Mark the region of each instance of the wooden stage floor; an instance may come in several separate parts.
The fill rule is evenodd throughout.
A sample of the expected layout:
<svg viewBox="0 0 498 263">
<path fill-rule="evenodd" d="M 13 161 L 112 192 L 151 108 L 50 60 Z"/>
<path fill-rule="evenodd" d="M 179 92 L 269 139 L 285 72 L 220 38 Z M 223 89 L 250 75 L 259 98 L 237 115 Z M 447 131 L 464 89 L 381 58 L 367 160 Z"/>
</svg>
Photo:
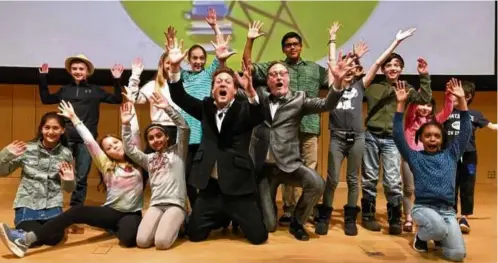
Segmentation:
<svg viewBox="0 0 498 263">
<path fill-rule="evenodd" d="M 371 233 L 359 226 L 359 234 L 355 237 L 345 237 L 342 228 L 342 207 L 346 198 L 346 187 L 338 186 L 335 201 L 339 209 L 334 212 L 328 236 L 316 236 L 312 225 L 306 226 L 312 235 L 311 240 L 307 242 L 297 241 L 288 233 L 286 228 L 280 228 L 276 233 L 272 233 L 267 244 L 256 246 L 251 245 L 242 238 L 230 233 L 224 236 L 221 232 L 214 232 L 206 242 L 193 243 L 183 239 L 177 241 L 172 249 L 158 252 L 155 248 L 143 249 L 134 248 L 128 249 L 119 247 L 116 239 L 101 230 L 86 227 L 85 234 L 70 234 L 64 243 L 56 247 L 45 247 L 29 250 L 25 258 L 19 259 L 11 255 L 5 246 L 0 246 L 0 262 L 50 262 L 54 263 L 113 262 L 126 263 L 130 262 L 192 263 L 196 262 L 231 263 L 263 263 L 276 262 L 281 263 L 304 262 L 308 263 L 331 262 L 444 262 L 433 252 L 426 254 L 419 254 L 411 248 L 413 233 L 405 233 L 400 236 L 391 236 L 386 233 L 387 224 L 386 219 L 385 199 L 382 195 L 378 198 L 380 221 L 383 226 L 382 232 Z M 489 184 L 480 184 L 476 186 L 476 198 L 475 215 L 469 220 L 472 230 L 470 234 L 464 236 L 467 248 L 467 257 L 464 262 L 497 262 L 497 209 L 496 182 Z M 0 221 L 13 225 L 13 215 L 12 204 L 20 178 L 0 178 L 0 196 Z M 96 192 L 94 181 L 89 187 L 88 204 L 102 204 L 103 195 Z"/>
</svg>

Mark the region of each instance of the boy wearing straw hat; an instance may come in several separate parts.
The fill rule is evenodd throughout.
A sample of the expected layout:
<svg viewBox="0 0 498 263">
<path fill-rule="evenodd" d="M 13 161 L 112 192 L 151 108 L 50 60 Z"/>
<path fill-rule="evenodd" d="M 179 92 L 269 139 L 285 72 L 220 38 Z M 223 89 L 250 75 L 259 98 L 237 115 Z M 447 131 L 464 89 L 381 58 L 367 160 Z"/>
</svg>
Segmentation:
<svg viewBox="0 0 498 263">
<path fill-rule="evenodd" d="M 73 79 L 71 83 L 63 86 L 56 92 L 51 94 L 48 89 L 47 76 L 49 69 L 47 63 L 43 64 L 40 70 L 40 80 L 39 91 L 41 100 L 43 104 L 58 104 L 63 100 L 72 104 L 76 113 L 95 138 L 98 136 L 97 131 L 100 108 L 100 103 L 121 104 L 122 100 L 120 78 L 124 68 L 122 65 L 114 65 L 111 71 L 114 78 L 114 93 L 109 93 L 99 86 L 88 83 L 87 78 L 91 76 L 94 72 L 94 66 L 90 60 L 83 54 L 69 57 L 65 61 L 65 68 L 69 72 Z M 72 151 L 75 161 L 75 168 L 77 185 L 75 190 L 72 195 L 70 205 L 73 206 L 83 204 L 86 198 L 87 186 L 87 177 L 91 167 L 91 157 L 84 144 L 82 139 L 76 131 L 71 122 L 66 122 L 66 130 L 69 141 L 69 145 Z"/>
</svg>

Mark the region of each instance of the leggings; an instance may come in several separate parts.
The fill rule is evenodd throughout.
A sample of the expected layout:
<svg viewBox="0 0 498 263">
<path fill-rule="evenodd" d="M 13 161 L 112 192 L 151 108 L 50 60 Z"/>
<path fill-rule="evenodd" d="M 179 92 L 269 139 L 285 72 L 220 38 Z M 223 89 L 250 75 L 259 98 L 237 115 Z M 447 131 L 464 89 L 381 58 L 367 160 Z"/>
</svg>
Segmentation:
<svg viewBox="0 0 498 263">
<path fill-rule="evenodd" d="M 45 243 L 51 239 L 55 233 L 64 232 L 65 229 L 73 224 L 85 224 L 104 229 L 109 229 L 115 232 L 122 246 L 127 247 L 132 247 L 136 245 L 136 237 L 139 225 L 142 218 L 141 211 L 133 212 L 121 212 L 112 208 L 104 206 L 89 206 L 77 205 L 79 206 L 74 206 L 62 214 L 46 222 L 40 229 L 36 229 L 33 231 L 37 238 L 37 241 Z"/>
<path fill-rule="evenodd" d="M 21 230 L 22 230 L 27 233 L 28 232 L 35 232 L 40 231 L 40 230 L 46 223 L 50 221 L 51 220 L 32 220 L 30 221 L 24 221 L 20 223 L 16 226 L 16 229 Z M 65 235 L 65 233 L 63 229 L 62 231 L 56 232 L 52 232 L 53 234 L 42 241 L 37 241 L 29 246 L 32 247 L 30 248 L 37 247 L 43 245 L 45 245 L 54 246 L 58 244 L 64 239 Z"/>
<path fill-rule="evenodd" d="M 159 205 L 157 206 L 150 206 L 147 211 L 138 229 L 136 240 L 138 247 L 147 248 L 154 244 L 157 249 L 166 249 L 170 248 L 177 238 L 180 227 L 185 220 L 185 210 L 175 205 Z"/>
</svg>

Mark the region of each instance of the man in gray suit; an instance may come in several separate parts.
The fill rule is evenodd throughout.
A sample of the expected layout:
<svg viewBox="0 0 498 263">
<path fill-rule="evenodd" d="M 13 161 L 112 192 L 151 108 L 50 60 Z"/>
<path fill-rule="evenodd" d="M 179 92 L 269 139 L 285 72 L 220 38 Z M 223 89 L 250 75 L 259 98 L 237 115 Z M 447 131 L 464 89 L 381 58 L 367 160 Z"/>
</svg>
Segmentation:
<svg viewBox="0 0 498 263">
<path fill-rule="evenodd" d="M 303 116 L 328 111 L 335 108 L 342 94 L 340 83 L 345 74 L 354 68 L 350 66 L 349 54 L 346 59 L 340 59 L 333 68 L 329 69 L 334 79 L 334 83 L 326 98 L 308 98 L 305 92 L 301 91 L 292 92 L 289 88 L 289 79 L 288 70 L 283 62 L 274 62 L 268 67 L 267 84 L 270 94 L 259 95 L 259 103 L 263 103 L 264 117 L 264 122 L 253 130 L 252 146 L 250 154 L 254 160 L 258 177 L 262 208 L 266 227 L 271 233 L 276 230 L 277 210 L 275 201 L 277 189 L 280 184 L 292 185 L 303 188 L 302 194 L 297 204 L 288 230 L 299 240 L 309 240 L 309 237 L 303 226 L 324 190 L 324 181 L 315 171 L 305 166 L 300 155 L 298 134 L 301 120 Z"/>
</svg>

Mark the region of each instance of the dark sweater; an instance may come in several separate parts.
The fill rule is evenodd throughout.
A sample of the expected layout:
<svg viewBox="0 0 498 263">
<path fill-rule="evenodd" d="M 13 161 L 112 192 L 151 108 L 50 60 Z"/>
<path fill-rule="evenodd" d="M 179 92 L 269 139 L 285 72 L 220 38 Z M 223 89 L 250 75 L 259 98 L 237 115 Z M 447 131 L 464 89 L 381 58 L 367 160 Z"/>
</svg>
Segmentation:
<svg viewBox="0 0 498 263">
<path fill-rule="evenodd" d="M 422 151 L 415 151 L 410 148 L 406 141 L 403 130 L 403 113 L 396 112 L 394 116 L 393 127 L 393 134 L 395 143 L 402 156 L 408 163 L 414 177 L 415 193 L 415 204 L 437 205 L 444 205 L 453 206 L 455 203 L 455 180 L 457 164 L 458 159 L 461 157 L 470 138 L 472 131 L 470 116 L 468 111 L 462 111 L 460 115 L 461 119 L 460 133 L 452 143 L 445 149 L 433 154 Z"/>
<path fill-rule="evenodd" d="M 120 79 L 114 79 L 114 93 L 109 93 L 99 86 L 90 84 L 86 81 L 76 85 L 74 81 L 70 84 L 62 86 L 58 91 L 53 94 L 50 94 L 47 82 L 47 74 L 40 74 L 39 92 L 41 100 L 43 104 L 58 104 L 63 100 L 71 103 L 78 117 L 90 131 L 96 139 L 98 135 L 97 131 L 100 112 L 100 103 L 121 104 L 123 99 L 121 93 Z M 70 121 L 66 120 L 66 133 L 70 142 L 84 142 L 81 138 Z"/>
</svg>

